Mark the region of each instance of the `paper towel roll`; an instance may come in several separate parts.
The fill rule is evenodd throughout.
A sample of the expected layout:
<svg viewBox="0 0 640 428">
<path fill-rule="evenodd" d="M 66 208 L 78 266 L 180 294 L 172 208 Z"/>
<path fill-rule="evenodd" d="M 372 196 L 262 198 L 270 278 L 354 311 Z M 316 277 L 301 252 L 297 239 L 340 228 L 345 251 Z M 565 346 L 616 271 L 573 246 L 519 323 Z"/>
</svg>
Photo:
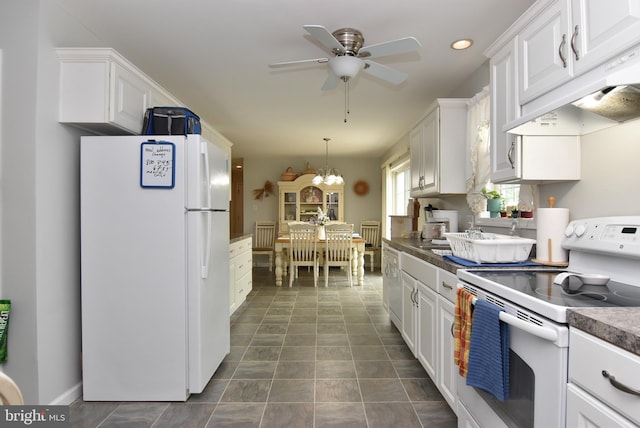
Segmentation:
<svg viewBox="0 0 640 428">
<path fill-rule="evenodd" d="M 536 260 L 542 263 L 555 264 L 562 264 L 568 262 L 568 251 L 563 249 L 561 245 L 564 238 L 564 231 L 569 223 L 569 209 L 565 208 L 538 208 L 536 212 L 537 226 Z"/>
</svg>

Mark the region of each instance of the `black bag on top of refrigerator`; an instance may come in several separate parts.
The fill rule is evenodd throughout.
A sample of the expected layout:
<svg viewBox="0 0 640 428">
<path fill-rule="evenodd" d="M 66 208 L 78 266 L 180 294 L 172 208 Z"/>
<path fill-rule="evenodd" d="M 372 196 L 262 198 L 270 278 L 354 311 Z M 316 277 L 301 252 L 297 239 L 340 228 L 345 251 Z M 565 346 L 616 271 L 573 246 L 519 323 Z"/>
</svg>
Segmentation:
<svg viewBox="0 0 640 428">
<path fill-rule="evenodd" d="M 183 107 L 153 107 L 146 110 L 141 135 L 174 135 L 201 134 L 201 125 L 199 116 L 194 113 L 187 108 Z"/>
</svg>

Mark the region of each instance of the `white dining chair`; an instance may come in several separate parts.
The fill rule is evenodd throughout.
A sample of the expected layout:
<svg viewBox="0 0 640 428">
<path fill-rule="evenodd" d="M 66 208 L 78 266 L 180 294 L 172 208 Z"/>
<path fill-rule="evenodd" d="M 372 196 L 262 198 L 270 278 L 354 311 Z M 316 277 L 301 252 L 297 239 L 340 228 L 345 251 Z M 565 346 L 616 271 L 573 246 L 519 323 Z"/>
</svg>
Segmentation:
<svg viewBox="0 0 640 428">
<path fill-rule="evenodd" d="M 318 274 L 319 270 L 318 262 L 317 241 L 317 228 L 315 225 L 304 223 L 306 224 L 289 224 L 289 238 L 290 242 L 289 249 L 289 286 L 292 287 L 294 277 L 298 278 L 298 267 L 303 266 L 313 267 L 314 287 L 317 287 Z"/>
<path fill-rule="evenodd" d="M 376 255 L 380 250 L 380 221 L 371 220 L 361 221 L 360 234 L 365 241 L 365 247 L 364 256 L 369 257 L 370 269 L 372 273 L 374 271 Z"/>
<path fill-rule="evenodd" d="M 257 221 L 255 226 L 254 243 L 252 250 L 252 256 L 263 255 L 267 255 L 269 262 L 269 271 L 272 271 L 275 249 L 276 225 L 274 221 Z"/>
<path fill-rule="evenodd" d="M 352 277 L 353 252 L 352 248 L 353 228 L 353 224 L 332 224 L 324 226 L 326 235 L 324 257 L 324 267 L 323 267 L 325 283 L 325 287 L 328 287 L 329 271 L 330 267 L 340 267 L 346 270 L 350 288 L 353 286 Z"/>
</svg>

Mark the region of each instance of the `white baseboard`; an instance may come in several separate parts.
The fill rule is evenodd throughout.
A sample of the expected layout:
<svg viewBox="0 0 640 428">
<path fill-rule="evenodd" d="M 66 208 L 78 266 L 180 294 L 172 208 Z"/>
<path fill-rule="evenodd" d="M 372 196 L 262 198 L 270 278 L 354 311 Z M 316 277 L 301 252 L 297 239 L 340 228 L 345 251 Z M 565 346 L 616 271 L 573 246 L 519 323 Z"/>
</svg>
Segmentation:
<svg viewBox="0 0 640 428">
<path fill-rule="evenodd" d="M 68 405 L 74 402 L 74 401 L 82 396 L 82 382 L 79 382 L 71 388 L 66 391 L 62 394 L 55 398 L 49 405 Z"/>
</svg>

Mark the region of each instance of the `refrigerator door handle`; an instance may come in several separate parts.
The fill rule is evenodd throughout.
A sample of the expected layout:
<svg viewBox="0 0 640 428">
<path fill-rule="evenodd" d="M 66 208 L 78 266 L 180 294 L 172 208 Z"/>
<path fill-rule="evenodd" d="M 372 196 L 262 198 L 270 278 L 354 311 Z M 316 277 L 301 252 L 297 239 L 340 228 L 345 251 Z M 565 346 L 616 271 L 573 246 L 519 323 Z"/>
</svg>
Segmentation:
<svg viewBox="0 0 640 428">
<path fill-rule="evenodd" d="M 205 280 L 208 276 L 209 267 L 209 263 L 211 252 L 212 218 L 213 216 L 211 211 L 203 211 L 202 215 L 206 216 L 206 230 L 205 234 L 206 238 L 204 251 L 202 252 L 201 269 L 201 278 Z"/>
<path fill-rule="evenodd" d="M 206 203 L 205 208 L 212 208 L 211 183 L 210 168 L 208 152 L 207 143 L 206 141 L 201 141 L 201 155 L 203 156 L 204 164 L 204 176 L 206 188 L 206 196 Z"/>
</svg>

